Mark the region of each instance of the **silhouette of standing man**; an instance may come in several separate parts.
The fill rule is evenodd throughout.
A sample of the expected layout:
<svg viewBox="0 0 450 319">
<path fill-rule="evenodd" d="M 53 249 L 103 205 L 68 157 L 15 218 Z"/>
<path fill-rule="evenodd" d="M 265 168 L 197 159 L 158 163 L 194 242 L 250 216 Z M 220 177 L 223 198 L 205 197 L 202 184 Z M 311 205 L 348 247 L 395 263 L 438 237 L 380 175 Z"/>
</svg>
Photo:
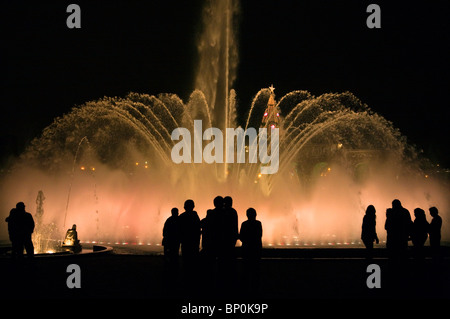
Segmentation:
<svg viewBox="0 0 450 319">
<path fill-rule="evenodd" d="M 34 230 L 35 225 L 34 220 L 31 214 L 25 211 L 25 205 L 22 201 L 16 204 L 16 208 L 11 210 L 10 214 L 7 218 L 9 235 L 12 243 L 12 252 L 13 258 L 22 258 L 24 249 L 25 248 L 27 255 L 30 259 L 34 257 L 34 247 L 32 241 L 32 234 Z"/>
<path fill-rule="evenodd" d="M 433 258 L 439 258 L 440 250 L 441 231 L 442 223 L 442 219 L 438 214 L 438 210 L 436 207 L 432 207 L 428 209 L 432 218 L 432 219 L 429 226 L 430 248 L 431 247 Z"/>
<path fill-rule="evenodd" d="M 162 244 L 164 247 L 164 253 L 165 259 L 171 269 L 178 265 L 178 260 L 180 244 L 180 236 L 179 231 L 178 218 L 179 212 L 177 208 L 171 208 L 171 215 L 165 222 L 163 229 L 163 239 Z"/>
<path fill-rule="evenodd" d="M 220 242 L 218 264 L 218 281 L 220 288 L 222 288 L 224 293 L 228 293 L 229 294 L 235 291 L 236 277 L 237 272 L 236 265 L 235 247 L 238 236 L 238 216 L 236 211 L 232 206 L 232 199 L 229 195 L 223 198 L 223 207 L 219 224 L 221 237 Z"/>
<path fill-rule="evenodd" d="M 185 211 L 179 217 L 180 236 L 181 242 L 181 248 L 184 271 L 185 271 L 186 281 L 188 287 L 195 288 L 196 272 L 199 254 L 200 238 L 201 235 L 200 220 L 197 212 L 193 210 L 195 206 L 194 201 L 189 199 L 185 201 L 184 206 Z"/>
<path fill-rule="evenodd" d="M 394 199 L 392 203 L 392 208 L 389 212 L 389 216 L 387 216 L 385 227 L 387 231 L 388 235 L 388 242 L 387 244 L 391 254 L 390 258 L 391 257 L 396 260 L 400 258 L 401 260 L 406 258 L 409 237 L 411 232 L 412 224 L 411 216 L 408 210 L 402 207 L 401 203 L 398 199 Z"/>
<path fill-rule="evenodd" d="M 215 259 L 221 255 L 221 252 L 223 240 L 223 230 L 222 226 L 223 212 L 224 208 L 223 207 L 223 196 L 216 196 L 213 201 L 214 208 L 207 211 L 209 234 L 210 235 L 207 240 L 210 251 L 214 258 Z"/>
<path fill-rule="evenodd" d="M 223 247 L 225 256 L 228 257 L 234 258 L 234 251 L 237 239 L 238 239 L 238 217 L 237 212 L 232 206 L 232 199 L 229 195 L 224 198 L 223 227 L 224 227 L 223 236 Z"/>
<path fill-rule="evenodd" d="M 246 213 L 248 220 L 242 223 L 240 231 L 239 238 L 242 243 L 242 252 L 244 263 L 244 279 L 250 291 L 257 291 L 259 284 L 260 262 L 262 249 L 262 237 L 263 231 L 261 222 L 255 219 L 257 214 L 255 208 L 249 208 Z"/>
</svg>

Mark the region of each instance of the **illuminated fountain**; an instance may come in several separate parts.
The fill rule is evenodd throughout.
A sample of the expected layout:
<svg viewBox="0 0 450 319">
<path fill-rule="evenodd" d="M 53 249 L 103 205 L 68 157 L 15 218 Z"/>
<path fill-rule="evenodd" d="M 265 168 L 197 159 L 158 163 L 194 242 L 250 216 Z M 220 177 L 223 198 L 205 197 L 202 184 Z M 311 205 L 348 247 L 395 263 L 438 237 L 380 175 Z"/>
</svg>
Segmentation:
<svg viewBox="0 0 450 319">
<path fill-rule="evenodd" d="M 182 208 L 185 199 L 193 198 L 200 217 L 204 217 L 215 196 L 219 194 L 232 196 L 242 222 L 245 217 L 245 209 L 254 206 L 264 226 L 264 238 L 267 244 L 291 244 L 349 243 L 359 240 L 360 226 L 365 207 L 373 203 L 378 209 L 380 238 L 383 232 L 384 212 L 394 198 L 400 198 L 407 208 L 437 206 L 444 212 L 447 204 L 445 191 L 438 182 L 425 178 L 408 155 L 408 148 L 400 134 L 384 119 L 371 111 L 350 93 L 330 94 L 314 97 L 304 91 L 291 92 L 283 97 L 277 104 L 283 116 L 280 122 L 280 167 L 276 174 L 260 175 L 260 164 L 241 163 L 227 164 L 225 178 L 222 173 L 225 164 L 174 164 L 169 154 L 176 141 L 172 141 L 170 132 L 179 126 L 192 129 L 193 113 L 208 115 L 210 111 L 202 93 L 196 90 L 185 105 L 176 95 L 166 94 L 155 96 L 133 93 L 123 98 L 106 98 L 77 107 L 45 129 L 41 137 L 35 140 L 4 182 L 3 197 L 7 194 L 6 187 L 14 190 L 14 198 L 28 199 L 40 189 L 45 190 L 47 223 L 50 221 L 62 228 L 65 223 L 77 225 L 80 237 L 95 241 L 113 242 L 160 243 L 162 226 L 172 207 Z M 272 91 L 262 88 L 254 99 L 245 125 L 260 126 Z M 79 143 L 87 136 L 89 143 Z M 70 205 L 67 197 L 70 185 Z"/>
<path fill-rule="evenodd" d="M 7 211 L 18 201 L 31 202 L 38 191 L 44 190 L 46 199 L 45 223 L 57 225 L 60 230 L 58 236 L 62 239 L 61 229 L 66 230 L 66 224 L 76 224 L 79 238 L 94 242 L 160 245 L 163 225 L 173 206 L 182 209 L 185 199 L 193 199 L 200 217 L 204 217 L 216 195 L 232 196 L 242 223 L 247 207 L 254 207 L 263 224 L 265 245 L 289 245 L 294 246 L 355 243 L 359 241 L 362 219 L 366 207 L 372 203 L 377 209 L 379 238 L 383 239 L 385 210 L 396 197 L 408 208 L 437 206 L 443 214 L 449 209 L 448 188 L 438 180 L 424 177 L 414 153 L 399 132 L 390 122 L 375 113 L 350 92 L 314 96 L 306 91 L 293 91 L 277 100 L 272 86 L 256 93 L 245 117 L 236 115 L 235 102 L 236 92 L 231 89 L 235 76 L 237 58 L 231 21 L 237 9 L 234 1 L 217 1 L 204 18 L 214 25 L 205 32 L 199 43 L 201 62 L 195 90 L 185 102 L 173 93 L 154 95 L 131 93 L 124 97 L 107 97 L 73 108 L 71 112 L 57 119 L 36 138 L 2 182 L 0 191 L 2 210 Z M 270 127 L 273 123 L 264 119 L 276 109 L 277 125 L 280 131 L 279 154 L 280 164 L 277 174 L 265 175 L 260 173 L 261 164 L 255 163 L 173 163 L 170 151 L 176 143 L 171 137 L 172 131 L 180 126 L 193 132 L 194 120 L 202 119 L 203 127 L 233 128 Z M 210 141 L 203 141 L 202 149 Z"/>
</svg>

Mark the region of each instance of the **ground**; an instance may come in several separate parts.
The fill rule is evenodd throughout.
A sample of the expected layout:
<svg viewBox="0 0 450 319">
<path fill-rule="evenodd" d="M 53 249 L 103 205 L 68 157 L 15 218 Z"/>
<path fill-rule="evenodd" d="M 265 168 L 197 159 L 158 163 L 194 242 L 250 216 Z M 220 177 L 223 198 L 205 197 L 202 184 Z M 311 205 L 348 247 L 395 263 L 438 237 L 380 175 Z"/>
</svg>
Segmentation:
<svg viewBox="0 0 450 319">
<path fill-rule="evenodd" d="M 271 309 L 295 307 L 297 301 L 314 300 L 334 300 L 411 299 L 448 299 L 450 295 L 450 247 L 444 247 L 445 255 L 438 263 L 428 256 L 421 264 L 411 257 L 396 269 L 387 258 L 385 249 L 377 249 L 371 262 L 364 258 L 364 248 L 337 249 L 266 249 L 261 264 L 260 289 L 256 292 L 249 293 L 242 284 L 243 261 L 238 257 L 235 289 L 232 293 L 204 292 L 209 281 L 201 271 L 195 282 L 196 290 L 188 289 L 182 285 L 182 281 L 177 281 L 174 290 L 168 287 L 163 255 L 148 252 L 136 253 L 125 252 L 118 248 L 108 253 L 53 257 L 38 257 L 31 263 L 15 264 L 5 253 L 0 259 L 2 300 L 9 299 L 118 299 L 147 299 L 148 303 L 156 307 L 169 304 L 171 311 L 178 312 L 184 304 L 198 305 L 206 303 L 224 306 L 227 303 L 267 303 Z M 380 288 L 368 288 L 366 281 L 373 272 L 367 269 L 368 264 L 377 264 L 380 268 Z M 80 267 L 80 288 L 68 288 L 67 281 L 72 272 L 66 268 L 73 263 Z"/>
</svg>

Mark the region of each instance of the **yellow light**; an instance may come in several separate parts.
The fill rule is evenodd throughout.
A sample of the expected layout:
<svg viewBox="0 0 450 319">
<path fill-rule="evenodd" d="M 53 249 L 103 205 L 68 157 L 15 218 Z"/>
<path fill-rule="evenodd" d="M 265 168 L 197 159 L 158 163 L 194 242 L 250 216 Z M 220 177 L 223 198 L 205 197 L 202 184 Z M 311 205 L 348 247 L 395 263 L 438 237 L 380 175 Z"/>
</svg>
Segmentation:
<svg viewBox="0 0 450 319">
<path fill-rule="evenodd" d="M 258 175 L 258 178 L 261 178 L 262 176 L 262 174 L 260 172 Z"/>
<path fill-rule="evenodd" d="M 143 166 L 147 169 L 148 167 L 148 165 Z"/>
<path fill-rule="evenodd" d="M 92 167 L 92 171 L 95 171 L 95 167 Z"/>
<path fill-rule="evenodd" d="M 74 244 L 74 243 L 72 239 L 66 239 L 63 244 L 69 246 L 75 245 Z"/>
<path fill-rule="evenodd" d="M 134 164 L 137 166 L 140 164 L 137 162 Z"/>
<path fill-rule="evenodd" d="M 331 170 L 330 166 L 327 170 L 329 173 Z"/>
<path fill-rule="evenodd" d="M 86 167 L 82 166 L 79 168 L 84 171 L 86 169 L 84 168 Z"/>
</svg>

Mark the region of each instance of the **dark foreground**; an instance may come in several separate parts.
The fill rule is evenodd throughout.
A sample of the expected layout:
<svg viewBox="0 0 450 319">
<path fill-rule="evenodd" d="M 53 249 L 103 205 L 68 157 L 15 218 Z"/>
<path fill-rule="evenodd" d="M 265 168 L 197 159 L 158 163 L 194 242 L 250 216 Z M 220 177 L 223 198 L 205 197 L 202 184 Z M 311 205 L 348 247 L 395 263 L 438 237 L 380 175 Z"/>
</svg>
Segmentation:
<svg viewBox="0 0 450 319">
<path fill-rule="evenodd" d="M 448 299 L 450 295 L 450 270 L 449 247 L 444 247 L 444 257 L 438 263 L 428 256 L 421 264 L 411 257 L 401 265 L 392 265 L 386 257 L 383 249 L 376 250 L 375 258 L 369 262 L 364 257 L 364 249 L 326 249 L 266 250 L 261 265 L 260 288 L 255 292 L 249 292 L 242 281 L 242 259 L 237 260 L 236 280 L 233 292 L 225 293 L 219 289 L 207 292 L 206 287 L 212 282 L 201 273 L 195 281 L 195 287 L 188 288 L 183 285 L 182 272 L 176 285 L 171 287 L 167 286 L 167 274 L 165 270 L 163 256 L 152 254 L 126 254 L 114 252 L 104 254 L 35 258 L 33 263 L 14 264 L 7 256 L 0 257 L 1 285 L 2 299 L 73 299 L 130 298 L 149 299 L 149 305 L 159 306 L 173 303 L 172 311 L 180 312 L 183 305 L 199 305 L 206 302 L 233 303 L 265 303 L 269 305 L 283 303 L 293 306 L 296 300 L 315 299 L 392 299 L 429 298 Z M 380 268 L 381 288 L 368 288 L 366 281 L 372 273 L 367 271 L 368 264 L 377 264 Z M 67 267 L 73 263 L 80 267 L 80 288 L 69 288 L 66 283 L 71 274 Z"/>
</svg>

